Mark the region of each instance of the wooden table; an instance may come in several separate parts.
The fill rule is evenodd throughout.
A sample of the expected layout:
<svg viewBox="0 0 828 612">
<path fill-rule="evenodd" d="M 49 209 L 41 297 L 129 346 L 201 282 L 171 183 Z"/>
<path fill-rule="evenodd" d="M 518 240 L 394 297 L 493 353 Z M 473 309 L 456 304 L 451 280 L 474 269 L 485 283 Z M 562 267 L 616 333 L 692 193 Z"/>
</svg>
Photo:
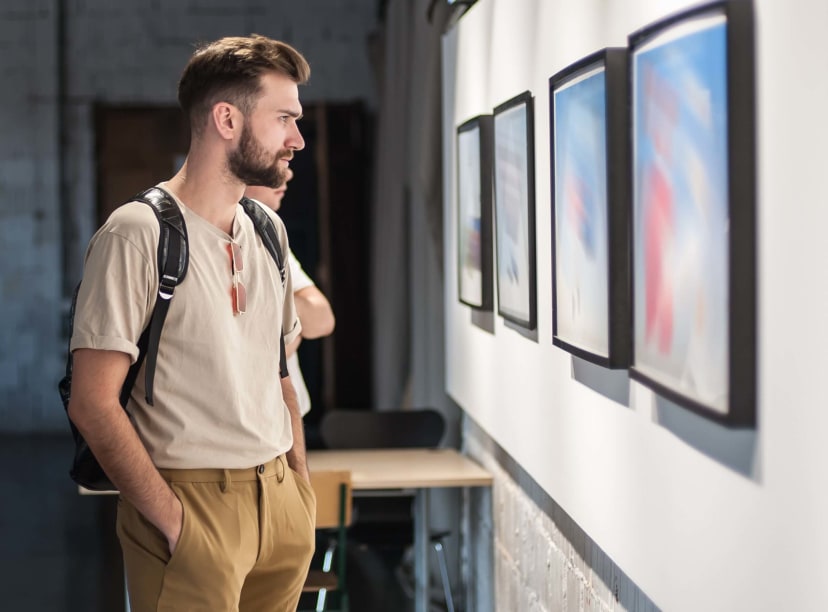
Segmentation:
<svg viewBox="0 0 828 612">
<path fill-rule="evenodd" d="M 429 530 L 429 492 L 431 488 L 458 487 L 490 487 L 493 480 L 492 475 L 470 459 L 453 449 L 372 449 L 368 450 L 335 450 L 309 451 L 308 456 L 309 470 L 347 470 L 351 472 L 352 486 L 355 491 L 376 491 L 410 489 L 415 490 L 414 513 L 415 602 L 415 612 L 427 612 L 429 583 L 428 550 Z"/>
</svg>

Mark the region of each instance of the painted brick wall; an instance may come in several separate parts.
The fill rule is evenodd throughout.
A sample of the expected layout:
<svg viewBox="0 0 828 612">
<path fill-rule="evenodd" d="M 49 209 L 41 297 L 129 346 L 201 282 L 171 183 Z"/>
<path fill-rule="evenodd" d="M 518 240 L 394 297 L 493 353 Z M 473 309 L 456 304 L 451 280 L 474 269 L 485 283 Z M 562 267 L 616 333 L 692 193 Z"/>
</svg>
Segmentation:
<svg viewBox="0 0 828 612">
<path fill-rule="evenodd" d="M 495 475 L 492 490 L 472 489 L 466 495 L 467 511 L 463 526 L 463 548 L 462 571 L 468 611 L 480 612 L 654 612 L 658 609 L 636 585 L 566 513 L 472 420 L 464 417 L 464 451 Z"/>
<path fill-rule="evenodd" d="M 0 7 L 0 79 L 3 83 L 0 103 L 4 119 L 0 144 L 0 240 L 3 256 L 0 262 L 0 429 L 32 429 L 42 423 L 51 423 L 59 405 L 54 385 L 59 371 L 58 346 L 61 305 L 61 295 L 58 272 L 60 268 L 60 221 L 56 205 L 57 134 L 55 97 L 56 67 L 53 2 L 4 1 Z"/>
<path fill-rule="evenodd" d="M 304 102 L 363 100 L 370 108 L 376 104 L 376 88 L 369 59 L 369 38 L 377 32 L 377 0 L 233 0 L 118 0 L 4 0 L 0 6 L 0 77 L 3 83 L 0 110 L 5 119 L 0 144 L 0 242 L 3 252 L 0 268 L 0 432 L 67 431 L 55 384 L 62 372 L 66 343 L 62 327 L 68 304 L 65 286 L 72 286 L 80 276 L 84 250 L 93 230 L 95 191 L 93 109 L 95 103 L 174 105 L 178 77 L 196 41 L 256 32 L 291 42 L 305 54 L 312 66 L 312 81 L 300 91 Z M 58 57 L 67 64 L 65 189 L 58 188 L 60 151 L 58 91 Z M 57 53 L 58 8 L 62 1 L 66 17 L 66 46 Z M 64 279 L 64 247 L 68 254 Z"/>
</svg>

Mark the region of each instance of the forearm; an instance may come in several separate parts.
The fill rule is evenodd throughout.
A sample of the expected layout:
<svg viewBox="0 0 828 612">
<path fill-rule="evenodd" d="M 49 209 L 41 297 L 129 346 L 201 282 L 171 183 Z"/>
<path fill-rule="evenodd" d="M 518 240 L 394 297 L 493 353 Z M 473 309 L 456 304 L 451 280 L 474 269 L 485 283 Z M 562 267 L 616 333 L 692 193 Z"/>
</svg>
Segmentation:
<svg viewBox="0 0 828 612">
<path fill-rule="evenodd" d="M 302 336 L 306 339 L 313 339 L 323 337 L 331 334 L 335 327 L 335 318 L 329 302 L 322 292 L 316 286 L 310 286 L 293 293 L 297 312 L 302 325 Z"/>
<path fill-rule="evenodd" d="M 76 424 L 102 467 L 123 498 L 130 502 L 139 512 L 168 538 L 172 548 L 177 540 L 181 517 L 181 506 L 176 496 L 158 472 L 124 411 L 119 405 L 105 409 L 105 414 L 96 414 L 94 409 L 86 408 L 86 418 L 77 419 Z"/>
<path fill-rule="evenodd" d="M 159 474 L 125 412 L 119 404 L 118 396 L 129 366 L 129 359 L 126 354 L 110 351 L 83 349 L 75 351 L 71 401 L 68 408 L 69 416 L 85 439 L 101 466 L 125 499 L 134 505 L 144 517 L 157 527 L 168 539 L 172 551 L 180 533 L 182 508 L 176 496 Z"/>
<path fill-rule="evenodd" d="M 283 398 L 290 414 L 293 437 L 293 445 L 286 455 L 289 466 L 305 479 L 309 480 L 309 472 L 307 464 L 304 430 L 296 393 L 289 376 L 281 379 Z"/>
</svg>

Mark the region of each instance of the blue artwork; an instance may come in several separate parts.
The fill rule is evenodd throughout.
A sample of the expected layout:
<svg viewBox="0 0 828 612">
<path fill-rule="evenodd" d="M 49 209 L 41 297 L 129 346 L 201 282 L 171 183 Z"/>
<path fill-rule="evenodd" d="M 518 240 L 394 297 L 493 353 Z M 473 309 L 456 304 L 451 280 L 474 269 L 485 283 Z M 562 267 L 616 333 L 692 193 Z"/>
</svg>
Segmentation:
<svg viewBox="0 0 828 612">
<path fill-rule="evenodd" d="M 724 14 L 703 16 L 667 30 L 633 51 L 632 71 L 633 131 L 633 247 L 635 368 L 641 373 L 691 399 L 726 414 L 729 390 L 728 297 L 729 254 L 727 24 Z"/>
<path fill-rule="evenodd" d="M 601 357 L 609 357 L 608 268 L 606 74 L 602 64 L 566 83 L 554 92 L 554 132 L 556 312 L 557 338 Z"/>
<path fill-rule="evenodd" d="M 529 157 L 528 123 L 530 110 L 525 102 L 496 113 L 494 122 L 495 146 L 494 180 L 495 188 L 498 300 L 499 313 L 505 317 L 530 327 L 534 327 L 534 259 L 533 212 L 529 179 L 529 165 L 534 162 Z"/>
<path fill-rule="evenodd" d="M 458 136 L 458 176 L 459 188 L 458 192 L 459 204 L 459 281 L 460 301 L 475 306 L 481 306 L 483 302 L 483 272 L 481 232 L 481 170 L 480 149 L 481 135 L 479 127 L 460 132 Z"/>
</svg>

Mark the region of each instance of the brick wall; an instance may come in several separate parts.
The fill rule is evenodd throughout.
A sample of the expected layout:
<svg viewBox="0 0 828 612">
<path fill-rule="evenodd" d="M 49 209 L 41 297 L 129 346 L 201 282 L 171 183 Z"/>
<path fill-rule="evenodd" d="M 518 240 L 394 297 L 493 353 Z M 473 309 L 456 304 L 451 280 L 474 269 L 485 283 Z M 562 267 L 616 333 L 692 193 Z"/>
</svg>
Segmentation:
<svg viewBox="0 0 828 612">
<path fill-rule="evenodd" d="M 54 16 L 51 4 L 43 1 L 8 1 L 0 6 L 0 77 L 3 83 L 1 101 L 4 123 L 0 145 L 0 242 L 3 254 L 0 266 L 0 429 L 30 429 L 53 420 L 51 413 L 60 406 L 54 386 L 59 370 L 58 350 L 60 334 L 61 291 L 59 282 L 60 258 L 60 219 L 56 205 L 58 136 L 56 129 L 55 83 L 56 65 Z M 49 380 L 44 380 L 44 372 L 49 372 Z"/>
<path fill-rule="evenodd" d="M 300 91 L 304 102 L 361 100 L 373 107 L 376 94 L 369 54 L 369 37 L 377 31 L 377 2 L 373 0 L 304 1 L 227 0 L 122 0 L 113 3 L 87 0 L 4 0 L 0 9 L 0 74 L 3 84 L 0 108 L 5 118 L 0 148 L 0 241 L 4 254 L 0 267 L 0 432 L 67 431 L 55 386 L 62 371 L 66 342 L 62 327 L 68 304 L 67 291 L 79 279 L 85 246 L 94 229 L 95 176 L 93 106 L 98 103 L 174 105 L 177 80 L 195 42 L 232 34 L 260 33 L 291 42 L 304 53 L 312 65 L 312 81 Z M 66 70 L 63 111 L 64 139 L 64 189 L 59 188 L 61 149 L 58 69 L 62 61 Z M 66 45 L 58 51 L 58 7 L 64 6 Z"/>
<path fill-rule="evenodd" d="M 464 417 L 464 451 L 495 475 L 492 490 L 472 489 L 466 495 L 467 510 L 463 528 L 464 549 L 462 567 L 467 610 L 477 612 L 654 612 L 658 609 L 636 585 L 566 513 L 473 420 Z"/>
</svg>

